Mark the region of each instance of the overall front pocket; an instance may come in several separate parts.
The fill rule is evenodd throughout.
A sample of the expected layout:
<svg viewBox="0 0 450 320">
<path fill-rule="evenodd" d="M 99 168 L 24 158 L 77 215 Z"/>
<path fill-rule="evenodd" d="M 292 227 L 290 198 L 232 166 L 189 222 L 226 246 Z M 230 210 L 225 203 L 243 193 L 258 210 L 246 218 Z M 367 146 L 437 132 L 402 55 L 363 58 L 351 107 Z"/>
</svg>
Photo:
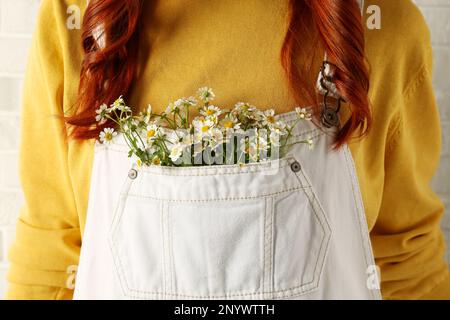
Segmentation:
<svg viewBox="0 0 450 320">
<path fill-rule="evenodd" d="M 151 167 L 138 169 L 136 179 L 126 181 L 114 215 L 109 241 L 117 273 L 125 296 L 129 298 L 174 299 L 256 299 L 289 298 L 310 292 L 318 287 L 331 233 L 327 218 L 305 174 L 294 157 L 255 164 L 184 168 Z"/>
</svg>

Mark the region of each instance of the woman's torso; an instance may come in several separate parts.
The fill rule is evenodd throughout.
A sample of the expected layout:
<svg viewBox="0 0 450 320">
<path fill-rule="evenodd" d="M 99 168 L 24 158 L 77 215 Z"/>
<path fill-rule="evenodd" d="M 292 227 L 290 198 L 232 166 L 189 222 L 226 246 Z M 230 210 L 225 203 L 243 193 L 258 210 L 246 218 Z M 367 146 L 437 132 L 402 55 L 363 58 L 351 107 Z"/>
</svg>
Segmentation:
<svg viewBox="0 0 450 320">
<path fill-rule="evenodd" d="M 215 103 L 222 106 L 231 106 L 238 101 L 247 101 L 259 107 L 273 108 L 279 113 L 291 111 L 296 105 L 288 90 L 279 58 L 279 53 L 286 29 L 287 1 L 269 3 L 254 0 L 243 2 L 229 1 L 213 2 L 206 1 L 183 3 L 176 1 L 145 2 L 140 53 L 140 79 L 134 86 L 130 101 L 133 106 L 143 107 L 150 103 L 157 110 L 164 110 L 168 102 L 182 96 L 190 96 L 199 86 L 209 86 L 214 89 L 218 97 Z M 397 79 L 384 67 L 390 61 L 383 61 L 383 53 L 386 47 L 386 42 L 377 31 L 367 31 L 367 55 L 372 67 L 371 82 L 371 97 L 374 109 L 375 125 L 370 136 L 362 141 L 350 144 L 361 188 L 369 231 L 374 226 L 380 205 L 383 185 L 383 153 L 374 150 L 383 150 L 389 127 L 389 122 L 395 109 L 394 102 L 405 79 Z M 69 152 L 69 163 L 82 230 L 84 230 L 89 196 L 87 186 L 90 182 L 94 150 L 93 140 L 79 145 L 71 142 Z M 67 101 L 72 101 L 76 95 L 76 82 L 69 84 L 65 90 Z M 72 74 L 75 80 L 79 69 L 76 59 L 69 63 L 68 75 Z M 401 56 L 401 52 L 391 54 L 393 60 Z M 388 31 L 394 27 L 392 23 L 384 26 Z M 377 1 L 384 6 L 389 6 L 385 1 Z"/>
</svg>

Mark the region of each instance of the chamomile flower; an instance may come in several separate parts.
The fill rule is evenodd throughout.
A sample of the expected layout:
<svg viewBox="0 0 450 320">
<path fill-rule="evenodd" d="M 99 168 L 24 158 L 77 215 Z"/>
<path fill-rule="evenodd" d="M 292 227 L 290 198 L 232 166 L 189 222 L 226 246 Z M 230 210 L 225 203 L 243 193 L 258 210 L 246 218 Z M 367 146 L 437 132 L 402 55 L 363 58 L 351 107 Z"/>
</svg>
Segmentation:
<svg viewBox="0 0 450 320">
<path fill-rule="evenodd" d="M 240 124 L 237 119 L 231 117 L 227 117 L 223 119 L 222 120 L 220 123 L 223 128 L 227 131 L 228 130 L 236 130 L 240 129 Z"/>
<path fill-rule="evenodd" d="M 119 110 L 117 111 L 124 112 L 131 112 L 131 109 L 127 106 L 126 105 L 124 100 L 122 96 L 119 97 L 119 98 L 115 100 L 111 106 L 110 111 Z"/>
<path fill-rule="evenodd" d="M 179 130 L 174 130 L 172 131 L 168 134 L 166 136 L 167 141 L 173 144 L 180 143 L 184 145 L 184 146 L 188 146 L 192 144 L 193 140 L 193 138 L 192 134 L 190 134 L 189 130 L 183 129 L 177 129 Z"/>
<path fill-rule="evenodd" d="M 289 128 L 285 122 L 281 121 L 276 121 L 276 122 L 268 126 L 273 133 L 273 131 L 277 132 L 280 136 L 286 135 L 288 131 L 288 127 Z"/>
<path fill-rule="evenodd" d="M 183 108 L 184 102 L 184 98 L 179 98 L 181 99 L 176 100 L 173 104 L 174 107 L 180 109 L 182 106 Z"/>
<path fill-rule="evenodd" d="M 175 103 L 171 102 L 166 108 L 165 114 L 166 113 L 167 114 L 173 114 L 178 112 L 179 110 L 179 105 L 178 107 Z"/>
<path fill-rule="evenodd" d="M 125 105 L 125 100 L 124 102 L 123 96 L 120 96 L 119 98 L 114 101 L 111 105 L 111 108 L 114 109 L 118 109 L 120 106 Z"/>
<path fill-rule="evenodd" d="M 132 112 L 130 107 L 129 107 L 125 105 L 118 108 L 118 110 L 122 112 L 129 113 L 131 113 Z"/>
<path fill-rule="evenodd" d="M 139 120 L 140 120 L 144 123 L 148 124 L 150 122 L 152 115 L 152 106 L 149 104 L 144 112 L 141 112 L 139 116 Z"/>
<path fill-rule="evenodd" d="M 100 142 L 101 142 L 104 144 L 110 144 L 115 136 L 117 136 L 117 132 L 112 128 L 106 128 L 101 131 L 99 135 Z"/>
<path fill-rule="evenodd" d="M 191 146 L 194 142 L 194 136 L 191 134 L 186 134 L 181 138 L 181 142 L 184 146 L 188 147 L 186 146 Z"/>
<path fill-rule="evenodd" d="M 202 87 L 198 89 L 198 92 L 197 92 L 200 99 L 200 100 L 206 104 L 214 100 L 215 96 L 215 95 L 211 88 L 207 87 Z"/>
<path fill-rule="evenodd" d="M 218 117 L 222 112 L 222 111 L 219 107 L 212 105 L 208 105 L 210 106 L 205 107 L 200 110 L 200 114 L 206 117 Z"/>
<path fill-rule="evenodd" d="M 273 130 L 270 132 L 269 139 L 272 146 L 276 146 L 276 147 L 280 146 L 280 141 L 281 136 L 279 131 L 277 130 Z"/>
<path fill-rule="evenodd" d="M 176 131 L 173 130 L 168 133 L 166 133 L 166 140 L 171 144 L 176 144 L 180 142 L 184 134 L 182 131 Z"/>
<path fill-rule="evenodd" d="M 202 117 L 197 117 L 193 122 L 194 128 L 202 137 L 209 136 L 211 132 L 211 129 L 214 127 L 215 123 L 209 119 Z"/>
<path fill-rule="evenodd" d="M 158 134 L 160 131 L 160 127 L 154 124 L 151 124 L 147 126 L 146 130 L 145 135 L 147 139 L 151 140 L 155 139 Z"/>
<path fill-rule="evenodd" d="M 161 160 L 159 156 L 157 155 L 153 157 L 151 163 L 152 165 L 159 166 L 161 165 Z"/>
<path fill-rule="evenodd" d="M 197 99 L 193 96 L 191 96 L 186 99 L 185 100 L 185 104 L 188 106 L 196 106 L 198 103 Z"/>
<path fill-rule="evenodd" d="M 231 114 L 227 114 L 220 122 L 221 127 L 222 127 L 225 132 L 237 132 L 241 130 L 241 124 L 237 118 L 235 117 L 230 113 Z"/>
<path fill-rule="evenodd" d="M 259 136 L 258 141 L 258 149 L 261 151 L 267 151 L 269 146 L 268 143 L 268 142 L 266 138 L 262 136 Z"/>
<path fill-rule="evenodd" d="M 196 97 L 190 96 L 192 97 L 186 98 L 184 97 L 179 99 L 174 102 L 174 106 L 177 108 L 188 107 L 196 106 L 197 104 L 197 100 L 194 98 Z"/>
<path fill-rule="evenodd" d="M 106 114 L 107 114 L 109 110 L 107 105 L 106 104 L 102 104 L 96 111 L 96 115 L 95 120 L 101 124 L 105 123 L 106 119 Z"/>
<path fill-rule="evenodd" d="M 211 116 L 206 117 L 206 119 L 214 124 L 213 126 L 215 127 L 216 126 L 219 124 L 219 116 L 213 115 Z"/>
<path fill-rule="evenodd" d="M 169 156 L 172 161 L 175 162 L 182 156 L 183 152 L 183 146 L 181 143 L 177 143 L 170 146 L 170 154 Z"/>
<path fill-rule="evenodd" d="M 312 120 L 312 116 L 310 112 L 305 108 L 296 107 L 295 110 L 297 114 L 300 119 L 309 120 L 307 121 Z"/>
<path fill-rule="evenodd" d="M 223 131 L 218 128 L 213 128 L 211 131 L 210 139 L 210 143 L 214 150 L 214 148 L 215 148 L 224 142 L 224 136 L 222 132 Z"/>
<path fill-rule="evenodd" d="M 246 102 L 239 102 L 235 104 L 233 111 L 240 113 L 250 113 L 256 111 L 256 107 Z"/>
<path fill-rule="evenodd" d="M 263 125 L 266 126 L 272 126 L 276 124 L 275 112 L 273 109 L 269 109 L 267 110 L 266 110 L 262 113 Z"/>
</svg>

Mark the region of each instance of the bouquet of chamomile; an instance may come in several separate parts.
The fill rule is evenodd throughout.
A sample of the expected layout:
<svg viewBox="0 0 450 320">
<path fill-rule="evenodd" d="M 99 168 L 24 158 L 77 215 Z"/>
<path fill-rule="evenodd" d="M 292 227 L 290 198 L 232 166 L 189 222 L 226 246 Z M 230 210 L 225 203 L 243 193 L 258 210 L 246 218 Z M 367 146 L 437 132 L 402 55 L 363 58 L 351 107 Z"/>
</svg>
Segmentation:
<svg viewBox="0 0 450 320">
<path fill-rule="evenodd" d="M 207 87 L 202 87 L 197 92 L 197 97 L 191 96 L 187 98 L 183 97 L 169 104 L 164 113 L 154 113 L 150 104 L 146 110 L 134 115 L 132 110 L 120 96 L 110 107 L 103 103 L 96 112 L 96 121 L 101 126 L 109 119 L 116 123 L 116 128 L 104 128 L 99 135 L 99 143 L 110 144 L 119 135 L 123 136 L 129 148 L 128 156 L 134 158 L 138 166 L 196 166 L 252 163 L 282 158 L 287 153 L 294 143 L 290 143 L 294 127 L 301 121 L 311 120 L 311 114 L 304 108 L 296 108 L 297 119 L 291 126 L 276 117 L 274 109 L 261 110 L 248 103 L 239 102 L 231 109 L 223 109 L 211 103 L 215 97 L 213 90 Z M 296 142 L 306 144 L 311 148 L 313 144 L 311 138 Z"/>
</svg>

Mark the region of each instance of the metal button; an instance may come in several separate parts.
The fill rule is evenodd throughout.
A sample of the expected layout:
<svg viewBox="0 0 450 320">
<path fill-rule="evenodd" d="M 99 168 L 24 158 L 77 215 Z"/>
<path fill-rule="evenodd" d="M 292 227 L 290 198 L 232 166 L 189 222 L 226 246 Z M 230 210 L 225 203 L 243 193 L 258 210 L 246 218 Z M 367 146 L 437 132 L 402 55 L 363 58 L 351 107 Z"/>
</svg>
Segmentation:
<svg viewBox="0 0 450 320">
<path fill-rule="evenodd" d="M 299 172 L 301 170 L 301 166 L 299 162 L 296 161 L 292 163 L 291 166 L 291 170 L 294 172 Z"/>
<path fill-rule="evenodd" d="M 131 169 L 128 174 L 128 176 L 129 178 L 134 180 L 135 179 L 136 179 L 138 174 L 137 171 L 138 170 L 132 169 Z"/>
<path fill-rule="evenodd" d="M 338 126 L 339 122 L 339 118 L 337 114 L 336 110 L 327 107 L 323 110 L 322 119 L 322 123 L 325 127 L 330 128 L 336 126 Z"/>
</svg>

